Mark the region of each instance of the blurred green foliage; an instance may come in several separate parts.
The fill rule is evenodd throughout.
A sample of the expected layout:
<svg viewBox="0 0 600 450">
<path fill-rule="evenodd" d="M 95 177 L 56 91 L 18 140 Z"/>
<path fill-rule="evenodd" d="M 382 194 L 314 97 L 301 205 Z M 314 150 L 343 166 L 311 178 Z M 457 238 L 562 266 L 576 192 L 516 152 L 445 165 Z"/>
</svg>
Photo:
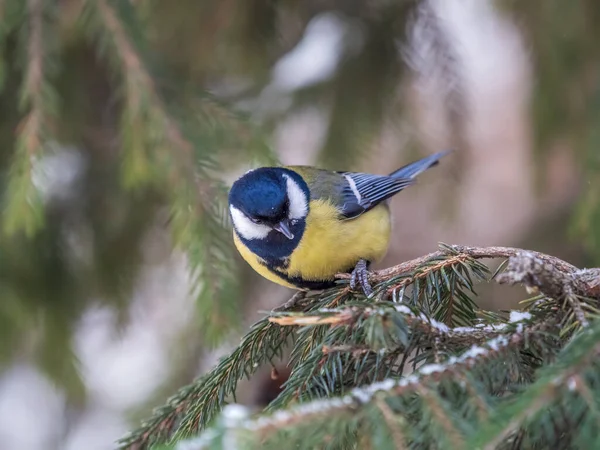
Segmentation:
<svg viewBox="0 0 600 450">
<path fill-rule="evenodd" d="M 597 44 L 600 39 L 600 30 L 597 26 L 600 15 L 600 4 L 592 0 L 580 0 L 572 2 L 553 0 L 538 2 L 525 2 L 514 0 L 499 0 L 499 4 L 509 12 L 523 33 L 534 63 L 534 95 L 532 106 L 537 151 L 541 159 L 545 156 L 549 147 L 558 140 L 564 141 L 577 152 L 583 175 L 582 194 L 572 225 L 572 238 L 583 239 L 596 263 L 600 262 L 600 142 L 600 48 Z"/>
<path fill-rule="evenodd" d="M 222 174 L 245 165 L 274 163 L 268 136 L 278 121 L 292 110 L 258 123 L 232 106 L 236 101 L 255 98 L 269 81 L 272 66 L 300 40 L 308 22 L 322 12 L 333 11 L 359 23 L 365 37 L 361 49 L 347 54 L 332 78 L 294 93 L 294 107 L 328 101 L 331 105 L 330 123 L 319 162 L 332 168 L 343 156 L 345 169 L 353 168 L 378 134 L 384 118 L 403 102 L 395 94 L 399 83 L 411 74 L 397 50 L 409 44 L 408 32 L 424 0 L 346 1 L 239 0 L 162 2 L 151 0 L 0 0 L 0 190 L 2 205 L 0 248 L 0 355 L 3 364 L 20 354 L 33 356 L 58 383 L 82 394 L 70 340 L 80 315 L 92 304 L 112 305 L 125 314 L 140 265 L 143 240 L 151 226 L 168 226 L 178 247 L 187 252 L 199 305 L 199 325 L 208 341 L 216 343 L 238 318 L 237 270 L 228 229 Z M 505 1 L 500 4 L 516 17 L 530 44 L 536 67 L 536 113 L 540 154 L 554 138 L 568 136 L 581 150 L 581 161 L 590 172 L 600 165 L 597 147 L 600 112 L 596 21 L 600 8 L 593 0 L 526 2 Z M 47 196 L 33 175 L 65 147 L 78 154 L 83 162 L 81 175 L 67 187 L 68 195 Z M 600 257 L 600 177 L 591 175 L 578 213 L 577 230 L 584 232 L 590 248 Z M 436 49 L 447 77 L 458 78 L 460 71 L 447 66 L 452 60 L 447 46 Z M 222 97 L 212 92 L 230 80 L 242 80 L 245 87 Z M 448 86 L 459 86 L 460 79 L 447 79 Z"/>
</svg>

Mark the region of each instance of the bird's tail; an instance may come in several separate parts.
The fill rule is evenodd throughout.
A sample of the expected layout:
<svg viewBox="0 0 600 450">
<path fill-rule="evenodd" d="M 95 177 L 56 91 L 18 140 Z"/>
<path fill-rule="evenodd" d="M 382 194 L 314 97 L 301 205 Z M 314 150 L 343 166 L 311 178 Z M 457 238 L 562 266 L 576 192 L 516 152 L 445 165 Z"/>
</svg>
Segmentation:
<svg viewBox="0 0 600 450">
<path fill-rule="evenodd" d="M 438 164 L 439 160 L 444 156 L 451 152 L 453 150 L 447 150 L 445 151 L 439 152 L 414 162 L 408 164 L 400 168 L 393 172 L 389 175 L 390 177 L 399 178 L 413 179 L 414 178 L 426 170 Z"/>
</svg>

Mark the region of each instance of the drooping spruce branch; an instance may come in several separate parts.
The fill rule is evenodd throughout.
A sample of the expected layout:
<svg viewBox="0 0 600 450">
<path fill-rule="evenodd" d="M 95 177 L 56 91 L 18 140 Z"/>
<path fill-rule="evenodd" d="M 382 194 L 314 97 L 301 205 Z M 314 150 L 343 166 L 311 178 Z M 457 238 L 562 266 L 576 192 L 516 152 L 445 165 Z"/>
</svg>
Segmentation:
<svg viewBox="0 0 600 450">
<path fill-rule="evenodd" d="M 534 325 L 529 318 L 512 323 L 513 329 L 505 336 L 500 336 L 471 347 L 459 356 L 450 358 L 445 363 L 424 365 L 412 374 L 400 379 L 389 379 L 355 388 L 343 397 L 318 400 L 284 410 L 276 411 L 271 415 L 250 419 L 241 415 L 232 424 L 225 410 L 225 421 L 200 436 L 195 446 L 193 440 L 179 447 L 193 449 L 210 448 L 227 434 L 242 444 L 241 448 L 275 448 L 279 445 L 288 445 L 292 448 L 316 448 L 322 443 L 322 439 L 330 430 L 330 421 L 342 423 L 344 416 L 353 415 L 360 421 L 379 421 L 378 414 L 374 414 L 384 403 L 394 417 L 399 414 L 393 411 L 393 403 L 404 397 L 415 410 L 428 410 L 435 415 L 438 407 L 443 409 L 442 390 L 458 382 L 465 395 L 478 395 L 480 386 L 472 374 L 479 373 L 479 381 L 507 375 L 511 368 L 505 365 L 503 372 L 497 373 L 498 365 L 491 363 L 502 358 L 508 353 L 518 351 L 524 345 L 546 336 L 557 325 L 548 323 Z M 464 448 L 464 439 L 455 424 L 447 423 L 445 431 L 450 434 L 456 448 Z M 410 436 L 410 429 L 403 429 L 400 420 L 397 425 L 402 436 Z M 295 433 L 294 429 L 310 429 L 312 433 Z M 489 409 L 484 402 L 481 407 L 485 412 Z M 414 395 L 420 394 L 422 402 Z"/>
<path fill-rule="evenodd" d="M 387 431 L 402 435 L 407 443 L 419 438 L 413 430 L 421 430 L 430 444 L 454 435 L 465 441 L 465 431 L 482 411 L 491 414 L 494 405 L 536 379 L 537 370 L 552 362 L 556 354 L 578 329 L 589 325 L 597 311 L 598 293 L 593 271 L 580 271 L 570 264 L 548 255 L 503 247 L 480 248 L 442 245 L 440 251 L 372 274 L 371 278 L 376 294 L 374 301 L 349 290 L 345 275 L 340 275 L 340 286 L 303 300 L 286 311 L 274 311 L 257 326 L 272 333 L 286 333 L 296 330 L 290 361 L 292 372 L 281 393 L 268 409 L 273 416 L 258 417 L 257 421 L 269 421 L 281 411 L 293 411 L 297 404 L 317 405 L 329 398 L 347 399 L 357 387 L 385 381 L 405 388 L 413 371 L 425 376 L 402 400 L 392 400 L 394 387 L 384 403 L 365 401 L 361 411 L 370 411 L 396 421 L 399 415 L 410 419 L 411 427 Z M 145 448 L 152 442 L 172 442 L 202 430 L 225 403 L 225 396 L 234 393 L 238 378 L 252 374 L 243 370 L 270 359 L 263 347 L 248 354 L 251 331 L 237 350 L 206 376 L 183 390 L 149 421 L 121 442 L 123 448 Z M 473 301 L 475 280 L 525 284 L 540 291 L 539 295 L 527 302 L 527 312 L 512 311 L 510 316 L 480 310 Z M 356 403 L 340 400 L 345 407 L 322 428 L 323 434 L 336 424 L 345 431 L 334 439 L 365 433 L 355 413 Z M 466 371 L 451 371 L 457 377 L 432 389 L 429 377 L 467 360 L 473 362 Z M 478 259 L 509 258 L 493 276 Z M 277 429 L 275 442 L 290 438 L 290 433 Z M 443 436 L 434 437 L 433 429 L 447 429 Z M 285 338 L 268 347 L 272 349 L 284 346 Z M 454 425 L 439 423 L 445 417 L 452 417 Z M 209 434 L 219 436 L 219 424 Z"/>
<path fill-rule="evenodd" d="M 96 38 L 101 45 L 110 47 L 112 51 L 106 52 L 121 78 L 123 94 L 123 105 L 121 121 L 121 137 L 124 149 L 124 171 L 126 184 L 132 187 L 156 178 L 151 173 L 157 169 L 156 164 L 165 164 L 167 169 L 162 176 L 175 188 L 182 193 L 189 191 L 184 197 L 193 207 L 190 214 L 195 214 L 196 206 L 193 195 L 210 197 L 210 188 L 195 180 L 197 165 L 195 159 L 193 143 L 183 134 L 179 124 L 166 108 L 141 52 L 133 38 L 135 28 L 129 25 L 134 16 L 130 11 L 125 11 L 128 7 L 127 2 L 117 5 L 106 0 L 88 0 L 86 15 Z M 195 183 L 199 184 L 200 189 L 194 194 Z M 148 127 L 152 129 L 151 133 L 142 132 Z"/>
<path fill-rule="evenodd" d="M 193 430 L 204 427 L 224 404 L 226 396 L 233 394 L 237 383 L 242 377 L 251 375 L 260 364 L 270 361 L 279 355 L 291 330 L 281 330 L 266 321 L 262 320 L 253 326 L 251 330 L 244 338 L 236 350 L 226 358 L 222 360 L 214 370 L 191 385 L 183 388 L 169 400 L 166 405 L 155 410 L 152 418 L 144 422 L 141 428 L 123 439 L 122 446 L 128 448 L 147 448 L 155 443 L 169 440 L 173 434 L 182 433 L 189 429 Z"/>
<path fill-rule="evenodd" d="M 521 440 L 525 449 L 531 443 L 552 448 L 595 448 L 600 441 L 600 434 L 598 426 L 600 422 L 600 399 L 597 393 L 597 387 L 600 380 L 600 365 L 597 360 L 600 355 L 600 322 L 596 320 L 591 327 L 576 335 L 563 350 L 555 363 L 540 370 L 539 378 L 512 402 L 498 408 L 483 427 L 474 434 L 467 448 L 495 449 L 504 441 L 504 446 L 509 447 L 517 438 Z"/>
<path fill-rule="evenodd" d="M 23 22 L 22 31 L 23 40 L 22 44 L 25 48 L 26 62 L 20 93 L 20 103 L 19 108 L 24 114 L 18 129 L 15 145 L 15 154 L 10 169 L 8 181 L 4 195 L 3 218 L 3 229 L 8 235 L 22 230 L 28 235 L 32 235 L 38 231 L 43 223 L 43 204 L 39 187 L 34 184 L 34 164 L 40 159 L 49 140 L 50 128 L 49 120 L 56 112 L 56 100 L 54 90 L 48 80 L 50 69 L 55 62 L 53 49 L 49 48 L 46 28 L 52 24 L 47 2 L 40 0 L 28 0 L 26 6 L 26 18 Z"/>
<path fill-rule="evenodd" d="M 294 327 L 282 328 L 270 322 L 267 317 L 255 324 L 236 349 L 229 355 L 221 360 L 215 368 L 192 384 L 183 388 L 168 401 L 166 405 L 155 410 L 152 418 L 144 422 L 139 429 L 131 433 L 121 441 L 121 448 L 141 449 L 147 448 L 154 443 L 168 441 L 174 436 L 187 436 L 204 427 L 226 403 L 228 396 L 234 394 L 238 381 L 245 377 L 249 377 L 257 371 L 261 364 L 268 363 L 280 356 Z M 335 296 L 316 301 L 314 308 L 331 306 L 336 300 Z"/>
<path fill-rule="evenodd" d="M 320 448 L 327 436 L 335 439 L 346 432 L 342 425 L 351 426 L 354 433 L 373 448 L 419 448 L 415 441 L 425 445 L 424 436 L 435 435 L 433 428 L 439 427 L 439 437 L 429 444 L 439 448 L 478 448 L 482 449 L 513 448 L 593 448 L 599 442 L 600 400 L 594 389 L 599 381 L 600 322 L 595 321 L 591 327 L 576 335 L 558 355 L 556 361 L 540 370 L 539 379 L 508 401 L 486 394 L 480 383 L 511 371 L 511 367 L 505 364 L 491 365 L 493 361 L 502 361 L 507 353 L 523 348 L 555 331 L 556 324 L 537 323 L 527 319 L 516 323 L 516 327 L 510 335 L 499 337 L 476 346 L 442 364 L 425 365 L 411 375 L 401 379 L 390 379 L 357 388 L 344 397 L 317 400 L 254 418 L 242 406 L 228 407 L 213 427 L 195 438 L 175 446 L 177 450 L 198 450 L 206 448 L 225 448 L 224 442 L 242 449 L 267 448 L 288 445 L 293 448 Z M 460 410 L 452 401 L 458 391 L 473 411 Z M 429 423 L 429 430 L 420 429 L 416 413 Z M 493 372 L 484 372 L 487 365 Z"/>
<path fill-rule="evenodd" d="M 122 108 L 120 124 L 121 141 L 123 149 L 123 171 L 125 185 L 135 189 L 152 183 L 162 186 L 170 202 L 170 224 L 176 243 L 187 252 L 201 321 L 200 326 L 207 341 L 218 341 L 239 322 L 236 299 L 235 267 L 230 236 L 226 223 L 228 218 L 225 212 L 226 196 L 223 184 L 212 175 L 215 168 L 214 155 L 204 149 L 202 141 L 193 130 L 205 124 L 187 124 L 166 104 L 151 73 L 139 33 L 140 28 L 130 2 L 111 2 L 107 0 L 86 0 L 86 17 L 94 38 L 100 46 L 109 48 L 106 56 L 120 78 Z"/>
</svg>

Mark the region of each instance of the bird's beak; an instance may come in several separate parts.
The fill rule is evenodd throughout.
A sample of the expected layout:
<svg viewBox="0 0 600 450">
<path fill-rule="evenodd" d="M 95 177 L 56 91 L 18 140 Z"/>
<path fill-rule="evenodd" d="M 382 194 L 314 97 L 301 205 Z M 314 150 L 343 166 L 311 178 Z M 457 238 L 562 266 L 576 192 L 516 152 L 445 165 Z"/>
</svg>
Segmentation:
<svg viewBox="0 0 600 450">
<path fill-rule="evenodd" d="M 290 231 L 289 224 L 288 220 L 283 220 L 273 227 L 273 229 L 281 233 L 285 236 L 290 240 L 294 238 L 294 234 Z"/>
</svg>

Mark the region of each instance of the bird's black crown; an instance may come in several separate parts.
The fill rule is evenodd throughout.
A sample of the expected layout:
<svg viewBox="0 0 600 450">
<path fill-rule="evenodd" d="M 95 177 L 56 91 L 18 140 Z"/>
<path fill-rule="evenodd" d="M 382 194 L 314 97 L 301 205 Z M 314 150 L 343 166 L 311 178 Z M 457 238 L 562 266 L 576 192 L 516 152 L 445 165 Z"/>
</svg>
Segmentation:
<svg viewBox="0 0 600 450">
<path fill-rule="evenodd" d="M 289 201 L 287 194 L 286 181 L 284 177 L 284 172 L 278 168 L 265 167 L 250 171 L 235 182 L 232 187 L 229 194 L 229 203 L 243 212 L 250 218 L 263 223 L 276 223 L 286 217 L 288 213 Z"/>
</svg>

